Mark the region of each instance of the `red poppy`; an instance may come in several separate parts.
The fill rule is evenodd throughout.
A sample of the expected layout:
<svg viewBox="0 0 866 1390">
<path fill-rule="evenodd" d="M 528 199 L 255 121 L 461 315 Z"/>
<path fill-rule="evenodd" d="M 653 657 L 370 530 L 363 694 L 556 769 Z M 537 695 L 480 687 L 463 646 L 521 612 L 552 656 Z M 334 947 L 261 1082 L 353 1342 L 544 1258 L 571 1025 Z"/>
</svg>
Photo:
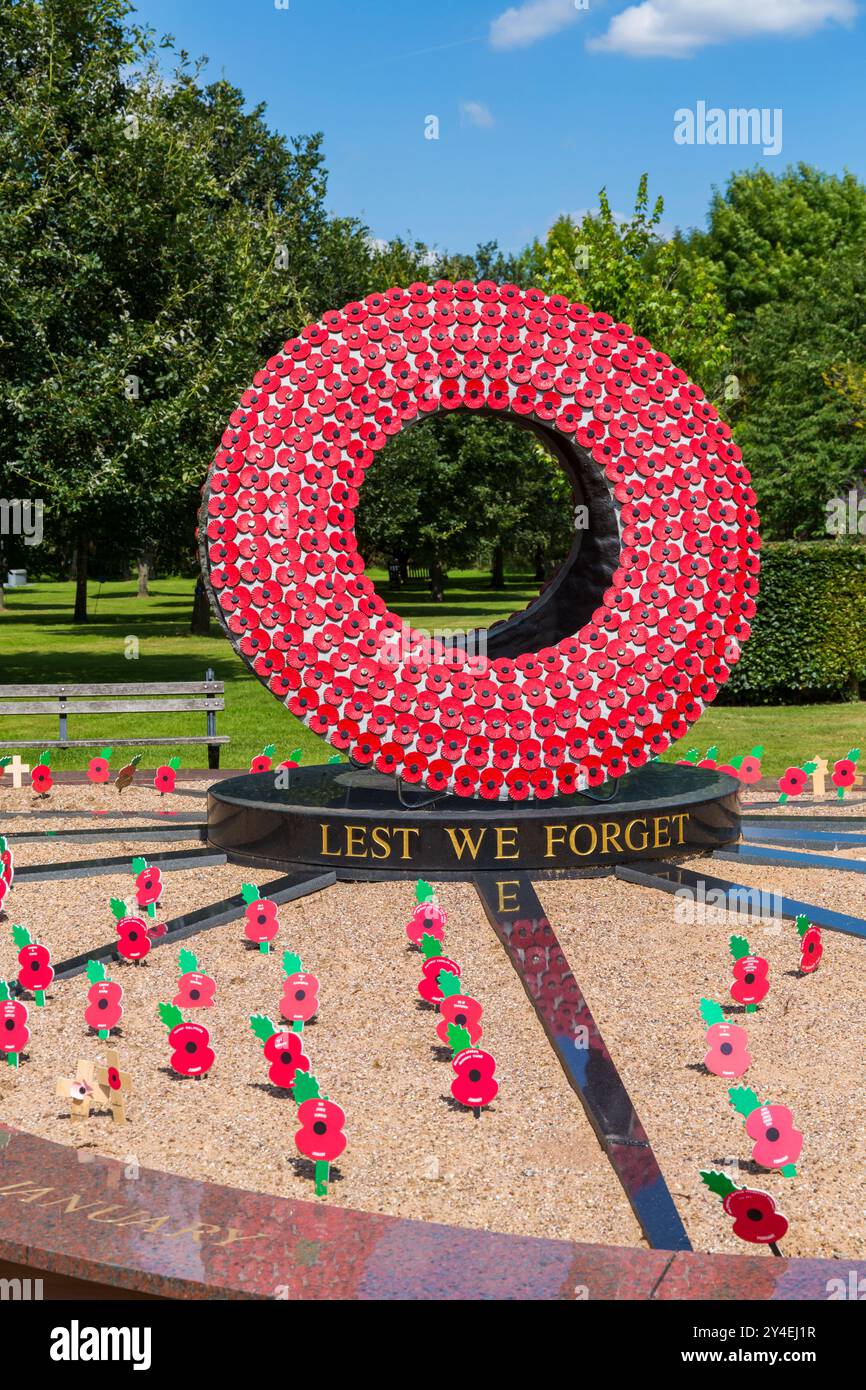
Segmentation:
<svg viewBox="0 0 866 1390">
<path fill-rule="evenodd" d="M 159 869 L 155 867 L 149 866 L 142 870 L 136 877 L 136 902 L 141 907 L 146 907 L 157 903 L 161 896 L 163 886 Z"/>
<path fill-rule="evenodd" d="M 821 930 L 818 926 L 810 925 L 804 918 L 802 929 L 799 917 L 796 925 L 801 928 L 800 951 L 801 949 L 799 968 L 802 973 L 811 973 L 817 969 L 823 954 L 823 946 Z"/>
<path fill-rule="evenodd" d="M 104 747 L 99 755 L 90 759 L 87 770 L 88 779 L 94 783 L 104 783 L 109 780 L 110 774 L 109 758 L 112 750 Z"/>
<path fill-rule="evenodd" d="M 86 1025 L 99 1033 L 111 1030 L 119 1025 L 123 1013 L 122 1004 L 123 990 L 121 985 L 113 981 L 104 979 L 96 981 L 90 985 L 87 996 L 88 1005 L 85 1010 L 84 1017 Z"/>
<path fill-rule="evenodd" d="M 50 952 L 44 945 L 31 943 L 23 946 L 17 957 L 20 968 L 18 976 L 19 983 L 23 989 L 34 993 L 46 990 L 54 979 L 54 971 L 50 961 Z"/>
<path fill-rule="evenodd" d="M 20 1001 L 7 999 L 0 1002 L 0 1051 L 15 1057 L 23 1051 L 30 1039 L 30 1032 L 27 1026 L 28 1012 L 27 1005 Z"/>
<path fill-rule="evenodd" d="M 839 797 L 843 799 L 845 789 L 854 785 L 857 775 L 857 769 L 856 765 L 859 760 L 860 754 L 860 749 L 853 749 L 848 753 L 847 757 L 837 760 L 834 765 L 834 769 L 831 775 L 831 782 L 837 787 Z"/>
<path fill-rule="evenodd" d="M 168 1035 L 169 1046 L 172 1050 L 170 1064 L 173 1070 L 184 1076 L 203 1076 L 211 1069 L 215 1061 L 215 1055 L 210 1046 L 209 1031 L 202 1025 L 193 1023 L 183 1022 L 171 1029 Z"/>
<path fill-rule="evenodd" d="M 439 973 L 445 970 L 459 977 L 461 973 L 460 968 L 452 959 L 442 956 L 433 956 L 426 959 L 422 967 L 422 978 L 418 986 L 418 992 L 428 1003 L 437 1004 L 441 1003 L 443 996 L 438 980 Z"/>
<path fill-rule="evenodd" d="M 208 975 L 192 970 L 180 975 L 177 986 L 177 992 L 172 1001 L 177 1006 L 181 1008 L 205 1008 L 212 1007 L 215 1002 L 214 998 L 216 985 L 214 979 Z"/>
<path fill-rule="evenodd" d="M 304 1052 L 301 1035 L 291 1031 L 277 1031 L 264 1044 L 264 1056 L 271 1063 L 268 1074 L 270 1082 L 276 1086 L 288 1089 L 293 1088 L 296 1072 L 300 1070 L 308 1072 L 310 1068 L 310 1061 Z"/>
<path fill-rule="evenodd" d="M 481 1038 L 483 1032 L 480 1022 L 483 1012 L 481 1004 L 473 997 L 461 995 L 451 995 L 443 998 L 440 1004 L 440 1020 L 436 1028 L 437 1035 L 445 1045 L 450 1045 L 448 1029 L 451 1024 L 465 1028 L 470 1037 L 471 1044 L 475 1046 Z"/>
<path fill-rule="evenodd" d="M 295 1141 L 299 1152 L 305 1157 L 314 1162 L 332 1163 L 345 1151 L 347 1141 L 344 1131 L 346 1117 L 344 1111 L 334 1102 L 311 1096 L 298 1107 L 297 1115 L 301 1128 L 296 1132 Z"/>
<path fill-rule="evenodd" d="M 280 1005 L 281 1016 L 288 1021 L 306 1023 L 310 1022 L 317 1014 L 319 1007 L 319 980 L 315 975 L 298 972 L 285 976 L 283 984 L 283 993 Z"/>
<path fill-rule="evenodd" d="M 788 1221 L 776 1208 L 773 1198 L 763 1191 L 744 1188 L 740 1188 L 728 1194 L 723 1201 L 723 1207 L 726 1213 L 734 1218 L 733 1234 L 750 1243 L 774 1244 L 783 1238 L 788 1229 Z"/>
<path fill-rule="evenodd" d="M 50 768 L 46 762 L 35 765 L 31 772 L 31 784 L 34 791 L 39 795 L 47 795 L 53 785 L 53 781 Z"/>
<path fill-rule="evenodd" d="M 730 988 L 731 997 L 738 1003 L 752 1008 L 763 1000 L 769 991 L 768 966 L 766 959 L 748 954 L 736 957 L 733 966 L 733 982 Z M 731 938 L 735 941 L 741 942 L 743 938 Z"/>
<path fill-rule="evenodd" d="M 747 785 L 753 785 L 761 780 L 761 758 L 757 749 L 748 755 L 743 758 L 737 770 L 737 774 L 741 782 Z"/>
<path fill-rule="evenodd" d="M 498 1092 L 498 1084 L 494 1078 L 495 1062 L 491 1054 L 477 1048 L 468 1048 L 457 1054 L 452 1060 L 452 1067 L 455 1073 L 455 1078 L 451 1085 L 452 1096 L 461 1104 L 473 1109 L 478 1114 L 481 1108 L 490 1105 Z"/>
<path fill-rule="evenodd" d="M 154 778 L 154 787 L 162 795 L 175 791 L 176 772 L 180 765 L 180 759 L 171 759 L 169 763 L 157 768 Z"/>
<path fill-rule="evenodd" d="M 785 1106 L 776 1104 L 759 1105 L 756 1093 L 748 1088 L 733 1088 L 729 1094 L 730 1100 L 739 1113 L 744 1116 L 747 1135 L 754 1141 L 751 1156 L 753 1161 L 762 1167 L 783 1172 L 787 1176 L 793 1176 L 793 1170 L 802 1150 L 803 1134 L 794 1128 L 792 1112 Z"/>
<path fill-rule="evenodd" d="M 270 900 L 260 898 L 256 898 L 249 902 L 245 910 L 245 935 L 248 940 L 257 944 L 264 942 L 269 943 L 276 937 L 279 931 L 279 923 L 277 915 L 277 905 Z"/>
<path fill-rule="evenodd" d="M 275 751 L 275 745 L 268 745 L 261 754 L 252 758 L 250 765 L 250 773 L 262 773 L 271 770 L 272 766 L 272 761 Z"/>
<path fill-rule="evenodd" d="M 498 799 L 503 785 L 503 773 L 496 769 L 488 769 L 481 773 L 479 785 L 481 796 L 486 799 Z"/>
<path fill-rule="evenodd" d="M 118 936 L 117 950 L 119 955 L 125 959 L 137 962 L 145 957 L 151 949 L 151 939 L 148 924 L 145 919 L 137 917 L 123 917 L 115 923 Z"/>
<path fill-rule="evenodd" d="M 406 927 L 406 934 L 413 945 L 420 946 L 422 936 L 426 934 L 434 937 L 440 941 L 444 941 L 444 929 L 447 918 L 445 911 L 436 903 L 431 901 L 425 901 L 417 904 Z"/>
<path fill-rule="evenodd" d="M 780 800 L 783 800 L 790 796 L 798 796 L 803 792 L 808 780 L 808 774 L 801 768 L 789 767 L 779 780 L 778 785 L 781 793 Z"/>
<path fill-rule="evenodd" d="M 719 1022 L 710 1026 L 705 1033 L 705 1040 L 708 1050 L 703 1059 L 706 1068 L 715 1075 L 730 1078 L 737 1077 L 745 1073 L 751 1064 L 751 1057 L 748 1051 L 748 1038 L 746 1032 L 742 1027 L 724 1022 Z"/>
</svg>

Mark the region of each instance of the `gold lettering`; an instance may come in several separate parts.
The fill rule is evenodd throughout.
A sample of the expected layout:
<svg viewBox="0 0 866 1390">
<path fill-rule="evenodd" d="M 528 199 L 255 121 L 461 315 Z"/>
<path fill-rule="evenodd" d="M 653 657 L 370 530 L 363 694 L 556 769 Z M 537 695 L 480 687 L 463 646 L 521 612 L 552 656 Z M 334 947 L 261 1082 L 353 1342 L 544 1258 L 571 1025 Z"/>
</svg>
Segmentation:
<svg viewBox="0 0 866 1390">
<path fill-rule="evenodd" d="M 371 837 L 374 847 L 381 849 L 382 853 L 376 853 L 374 848 L 371 852 L 371 857 L 378 859 L 389 858 L 391 851 L 390 844 L 387 837 L 389 832 L 386 827 L 376 826 L 371 829 Z"/>
<path fill-rule="evenodd" d="M 559 825 L 548 825 L 545 827 L 546 833 L 546 847 L 545 858 L 555 857 L 554 850 L 554 845 L 564 844 L 567 832 L 565 826 Z M 557 833 L 557 840 L 554 842 L 554 834 Z"/>
<path fill-rule="evenodd" d="M 513 912 L 519 910 L 519 881 L 497 881 L 498 897 L 498 912 Z M 508 893 L 509 902 L 505 900 L 505 889 L 518 890 Z"/>
<path fill-rule="evenodd" d="M 678 813 L 671 816 L 671 820 L 675 822 L 679 822 L 678 831 L 679 831 L 676 843 L 681 845 L 684 843 L 685 831 L 685 824 L 689 818 L 689 813 Z"/>
<path fill-rule="evenodd" d="M 102 1204 L 97 1201 L 90 1201 L 83 1204 L 81 1200 L 81 1194 L 76 1193 L 69 1197 L 60 1197 L 45 1203 L 40 1203 L 40 1209 L 50 1207 L 57 1205 L 63 1205 L 64 1210 L 64 1214 L 70 1214 L 74 1212 L 87 1210 L 85 1209 L 95 1207 L 99 1208 Z"/>
<path fill-rule="evenodd" d="M 51 1186 L 38 1188 L 24 1195 L 19 1196 L 22 1203 L 29 1203 L 44 1195 L 49 1194 L 56 1189 Z"/>
<path fill-rule="evenodd" d="M 403 836 L 403 849 L 400 858 L 405 861 L 411 859 L 411 854 L 408 837 L 411 835 L 420 835 L 420 831 L 416 828 L 396 827 L 392 827 L 391 833 L 393 837 Z"/>
<path fill-rule="evenodd" d="M 339 849 L 335 851 L 328 850 L 328 840 L 330 828 L 330 823 L 320 823 L 322 834 L 321 849 L 320 853 L 324 856 L 329 857 L 340 857 L 341 853 Z"/>
<path fill-rule="evenodd" d="M 670 820 L 669 816 L 654 817 L 654 824 L 655 834 L 653 848 L 667 848 L 671 845 L 669 824 Z M 664 832 L 666 837 L 663 841 L 660 837 L 662 824 L 665 828 Z"/>
<path fill-rule="evenodd" d="M 191 1235 L 194 1242 L 201 1243 L 201 1234 L 205 1232 L 209 1234 L 217 1233 L 222 1229 L 220 1225 L 204 1222 L 196 1222 L 189 1226 L 170 1233 L 166 1233 L 167 1238 L 176 1238 L 183 1235 Z"/>
<path fill-rule="evenodd" d="M 619 840 L 620 828 L 615 822 L 603 822 L 601 827 L 602 835 L 602 840 L 601 853 L 606 854 L 610 852 L 609 844 L 612 844 L 614 849 L 620 854 L 623 852 L 621 844 Z"/>
<path fill-rule="evenodd" d="M 88 1214 L 87 1219 L 97 1221 L 108 1219 L 101 1214 L 113 1211 L 125 1211 L 128 1215 L 135 1210 L 121 1204 L 113 1204 L 105 1206 L 99 1206 L 97 1210 Z M 114 1224 L 119 1218 L 111 1218 L 108 1224 Z"/>
<path fill-rule="evenodd" d="M 519 852 L 516 842 L 518 832 L 516 827 L 496 827 L 496 839 L 497 845 L 495 858 L 500 859 L 519 859 Z M 504 852 L 506 848 L 515 850 L 511 855 Z M 506 835 L 513 837 L 506 843 L 504 839 Z"/>
<path fill-rule="evenodd" d="M 361 836 L 361 844 L 363 844 L 366 833 L 366 828 L 362 825 L 351 825 L 347 824 L 345 827 L 346 837 L 346 853 L 348 857 L 367 857 L 367 851 L 366 847 L 362 850 L 358 845 L 356 848 L 356 840 L 357 836 Z"/>
<path fill-rule="evenodd" d="M 625 831 L 625 839 L 626 845 L 629 850 L 645 850 L 648 846 L 649 837 L 647 823 L 645 819 L 641 818 L 636 818 L 626 824 Z M 643 826 L 643 839 L 641 843 L 637 844 L 633 843 L 632 838 L 632 829 L 637 826 Z"/>
<path fill-rule="evenodd" d="M 590 823 L 580 823 L 573 828 L 569 837 L 569 846 L 572 854 L 581 857 L 594 853 L 597 849 L 598 835 L 596 828 Z M 591 837 L 589 847 L 585 850 L 579 850 L 577 847 L 577 835 L 580 830 L 585 830 L 589 831 Z"/>
<path fill-rule="evenodd" d="M 214 1242 L 215 1246 L 224 1246 L 246 1240 L 251 1240 L 265 1237 L 267 1233 L 263 1232 L 244 1235 L 236 1228 L 229 1227 L 226 1239 Z"/>
<path fill-rule="evenodd" d="M 449 837 L 458 860 L 462 860 L 464 850 L 468 847 L 471 851 L 471 857 L 473 861 L 477 858 L 478 853 L 486 833 L 486 827 L 482 827 L 473 843 L 471 831 L 467 828 L 456 829 L 446 826 L 446 832 Z M 458 833 L 462 837 L 459 845 L 456 837 Z"/>
</svg>

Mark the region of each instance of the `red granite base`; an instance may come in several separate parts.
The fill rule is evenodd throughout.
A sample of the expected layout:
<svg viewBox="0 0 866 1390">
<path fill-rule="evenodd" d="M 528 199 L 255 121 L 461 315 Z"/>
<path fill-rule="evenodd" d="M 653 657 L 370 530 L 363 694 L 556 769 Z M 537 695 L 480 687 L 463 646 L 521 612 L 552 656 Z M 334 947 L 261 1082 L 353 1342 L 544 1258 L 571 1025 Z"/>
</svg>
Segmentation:
<svg viewBox="0 0 866 1390">
<path fill-rule="evenodd" d="M 521 1237 L 359 1212 L 196 1181 L 153 1170 L 125 1170 L 125 1165 L 0 1125 L 0 1266 L 22 1266 L 31 1277 L 44 1279 L 44 1297 L 141 1295 L 180 1299 L 527 1299 L 531 1300 L 770 1299 L 827 1299 L 830 1280 L 866 1276 L 866 1262 L 682 1254 Z"/>
</svg>

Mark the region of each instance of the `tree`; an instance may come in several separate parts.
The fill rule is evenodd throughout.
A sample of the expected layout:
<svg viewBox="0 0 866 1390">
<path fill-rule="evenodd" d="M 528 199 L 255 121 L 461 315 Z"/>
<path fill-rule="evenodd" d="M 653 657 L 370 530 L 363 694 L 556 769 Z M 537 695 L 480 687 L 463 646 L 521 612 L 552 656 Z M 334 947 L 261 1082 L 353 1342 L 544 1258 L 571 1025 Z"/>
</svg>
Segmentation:
<svg viewBox="0 0 866 1390">
<path fill-rule="evenodd" d="M 730 357 L 730 340 L 733 321 L 724 304 L 717 270 L 709 259 L 688 250 L 679 238 L 662 241 L 657 230 L 665 207 L 659 196 L 650 211 L 647 175 L 639 183 L 633 216 L 619 220 L 612 211 L 605 189 L 600 190 L 598 212 L 585 214 L 579 224 L 567 215 L 556 220 L 543 243 L 535 242 L 529 252 L 527 271 L 534 282 L 629 324 L 635 332 L 649 339 L 656 349 L 663 351 L 713 398 L 721 397 Z"/>
<path fill-rule="evenodd" d="M 568 550 L 572 532 L 571 487 L 554 458 L 526 431 L 502 419 L 447 412 L 410 425 L 386 445 L 364 483 L 356 518 L 359 546 L 366 558 L 410 557 L 430 567 L 433 595 L 441 597 L 441 577 L 450 566 L 490 562 L 494 587 L 502 587 L 505 556 L 534 563 L 540 554 L 545 571 Z"/>
<path fill-rule="evenodd" d="M 863 401 L 857 390 L 858 379 L 863 383 L 866 360 L 866 271 L 859 248 L 842 248 L 829 258 L 819 277 L 798 286 L 787 298 L 765 304 L 756 311 L 753 329 L 742 342 L 742 397 L 735 415 L 736 435 L 753 475 L 764 534 L 769 538 L 813 538 L 826 534 L 827 503 L 863 478 L 866 455 L 861 428 Z"/>
<path fill-rule="evenodd" d="M 361 224 L 328 218 L 324 204 L 326 182 L 319 135 L 287 141 L 267 129 L 261 105 L 246 113 L 243 95 L 224 81 L 203 88 L 188 55 L 128 22 L 128 0 L 0 0 L 4 60 L 0 67 L 0 439 L 5 474 L 12 487 L 44 499 L 53 543 L 65 537 L 76 558 L 76 620 L 85 620 L 88 560 L 123 536 L 128 556 L 139 555 L 154 538 L 174 562 L 179 550 L 191 555 L 196 499 L 224 422 L 253 374 L 280 343 L 338 297 L 354 255 L 350 293 L 359 288 L 370 255 Z M 176 63 L 170 78 L 163 75 L 157 60 L 161 52 Z"/>
<path fill-rule="evenodd" d="M 739 325 L 761 306 L 784 299 L 821 273 L 829 255 L 840 246 L 862 244 L 866 227 L 866 188 L 849 172 L 838 178 L 802 163 L 776 176 L 761 168 L 733 173 L 723 194 L 716 190 L 711 203 L 707 233 L 695 233 L 689 244 L 693 251 L 718 263 L 723 272 L 723 289 L 726 307 L 737 316 Z"/>
</svg>

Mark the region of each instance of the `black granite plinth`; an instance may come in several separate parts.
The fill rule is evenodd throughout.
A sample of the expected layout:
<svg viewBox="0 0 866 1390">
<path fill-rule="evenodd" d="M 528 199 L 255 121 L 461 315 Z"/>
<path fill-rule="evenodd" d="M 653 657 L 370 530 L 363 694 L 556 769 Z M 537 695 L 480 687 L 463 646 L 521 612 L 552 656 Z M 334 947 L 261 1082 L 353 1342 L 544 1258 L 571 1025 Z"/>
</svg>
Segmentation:
<svg viewBox="0 0 866 1390">
<path fill-rule="evenodd" d="M 394 778 L 341 763 L 291 769 L 287 788 L 279 785 L 273 772 L 231 778 L 211 785 L 208 796 L 208 844 L 225 851 L 232 861 L 265 868 L 326 867 L 345 880 L 406 877 L 431 874 L 441 878 L 463 878 L 478 872 L 512 868 L 543 875 L 602 868 L 639 859 L 693 855 L 736 843 L 741 832 L 737 780 L 713 770 L 654 762 L 602 789 L 598 800 L 584 794 L 532 802 L 490 802 L 435 795 L 418 787 L 398 789 Z"/>
</svg>

